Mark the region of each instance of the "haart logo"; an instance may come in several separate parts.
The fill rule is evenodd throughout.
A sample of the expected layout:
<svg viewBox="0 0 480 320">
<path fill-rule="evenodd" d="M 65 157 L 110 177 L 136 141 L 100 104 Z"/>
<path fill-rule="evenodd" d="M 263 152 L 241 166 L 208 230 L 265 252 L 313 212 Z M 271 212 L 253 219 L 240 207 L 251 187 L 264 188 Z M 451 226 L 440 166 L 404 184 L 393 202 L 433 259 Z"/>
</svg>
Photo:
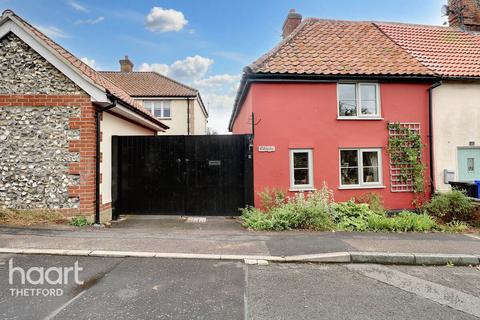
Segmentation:
<svg viewBox="0 0 480 320">
<path fill-rule="evenodd" d="M 79 265 L 77 260 L 72 267 L 51 267 L 47 268 L 41 267 L 31 267 L 25 270 L 25 269 L 19 266 L 14 266 L 14 260 L 12 257 L 9 261 L 9 282 L 10 286 L 16 285 L 15 278 L 22 286 L 22 288 L 10 288 L 10 292 L 12 296 L 59 296 L 63 295 L 63 289 L 59 288 L 25 288 L 24 285 L 41 286 L 49 285 L 52 286 L 68 285 L 69 279 L 72 275 L 75 284 L 80 285 L 84 282 L 79 280 L 79 273 L 84 270 Z"/>
</svg>

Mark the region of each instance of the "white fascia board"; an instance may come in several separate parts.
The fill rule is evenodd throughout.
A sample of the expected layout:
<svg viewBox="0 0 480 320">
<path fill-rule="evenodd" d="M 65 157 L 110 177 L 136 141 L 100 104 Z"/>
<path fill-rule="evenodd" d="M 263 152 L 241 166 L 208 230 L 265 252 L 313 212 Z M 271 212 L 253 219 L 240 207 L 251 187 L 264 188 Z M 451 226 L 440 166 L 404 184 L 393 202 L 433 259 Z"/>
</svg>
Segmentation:
<svg viewBox="0 0 480 320">
<path fill-rule="evenodd" d="M 10 32 L 12 32 L 61 72 L 80 87 L 82 89 L 90 96 L 92 101 L 101 102 L 109 102 L 109 100 L 104 89 L 96 84 L 91 80 L 73 67 L 53 49 L 48 47 L 48 45 L 43 44 L 43 41 L 39 39 L 34 35 L 23 27 L 20 22 L 16 22 L 14 17 L 8 17 L 0 27 L 0 39 L 2 38 Z"/>
<path fill-rule="evenodd" d="M 132 98 L 136 100 L 185 100 L 194 98 L 193 96 L 191 97 L 153 97 L 151 96 L 147 97 L 143 97 L 133 96 Z"/>
<path fill-rule="evenodd" d="M 134 112 L 130 110 L 126 107 L 122 105 L 123 104 L 119 101 L 118 101 L 115 107 L 109 110 L 113 113 L 122 116 L 142 125 L 152 129 L 152 130 L 159 131 L 165 131 L 165 129 L 155 124 Z"/>
</svg>

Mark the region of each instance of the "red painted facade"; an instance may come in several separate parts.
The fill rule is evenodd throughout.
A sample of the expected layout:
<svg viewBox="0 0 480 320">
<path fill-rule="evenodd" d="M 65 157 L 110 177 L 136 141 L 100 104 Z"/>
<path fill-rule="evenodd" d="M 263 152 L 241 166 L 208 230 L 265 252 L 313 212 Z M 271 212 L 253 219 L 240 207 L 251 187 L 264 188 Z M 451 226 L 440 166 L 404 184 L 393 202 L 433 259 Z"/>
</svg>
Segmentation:
<svg viewBox="0 0 480 320">
<path fill-rule="evenodd" d="M 379 83 L 380 101 L 380 120 L 337 120 L 337 83 L 252 83 L 231 131 L 236 134 L 251 133 L 251 112 L 255 113 L 254 162 L 254 176 L 255 204 L 260 205 L 258 193 L 268 188 L 290 189 L 290 166 L 289 149 L 313 149 L 313 179 L 315 188 L 321 188 L 324 182 L 334 191 L 335 201 L 345 201 L 368 192 L 375 192 L 382 196 L 386 209 L 413 208 L 412 201 L 416 198 L 412 192 L 390 192 L 390 174 L 389 157 L 387 153 L 388 133 L 387 122 L 413 122 L 421 124 L 421 134 L 424 145 L 422 161 L 427 165 L 425 172 L 425 189 L 430 191 L 429 172 L 429 157 L 428 136 L 429 132 L 428 101 L 428 93 L 429 83 Z M 382 172 L 383 188 L 346 190 L 340 189 L 340 152 L 341 148 L 382 148 Z M 259 146 L 275 146 L 276 151 L 269 153 L 257 151 Z"/>
</svg>

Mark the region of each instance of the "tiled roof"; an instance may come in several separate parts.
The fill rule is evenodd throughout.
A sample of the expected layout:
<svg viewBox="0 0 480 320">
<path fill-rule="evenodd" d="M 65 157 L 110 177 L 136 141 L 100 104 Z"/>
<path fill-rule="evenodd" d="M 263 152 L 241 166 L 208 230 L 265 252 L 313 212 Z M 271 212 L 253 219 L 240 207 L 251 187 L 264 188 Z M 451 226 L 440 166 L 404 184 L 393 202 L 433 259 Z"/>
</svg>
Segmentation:
<svg viewBox="0 0 480 320">
<path fill-rule="evenodd" d="M 309 18 L 304 20 L 298 28 L 275 48 L 255 62 L 250 67 L 254 73 L 286 74 L 339 75 L 434 75 L 431 71 L 415 59 L 382 33 L 372 22 L 355 22 L 349 21 L 327 20 Z"/>
<path fill-rule="evenodd" d="M 187 86 L 174 80 L 155 72 L 119 72 L 107 71 L 105 72 L 100 72 L 103 76 L 107 78 L 127 92 L 131 96 L 144 96 L 148 97 L 152 96 L 189 97 L 196 96 L 198 92 L 197 90 Z"/>
<path fill-rule="evenodd" d="M 450 77 L 480 77 L 480 35 L 471 33 L 464 32 L 457 28 L 430 26 L 387 23 L 377 23 L 376 25 L 388 36 L 400 46 L 424 65 L 437 74 L 441 76 Z"/>
<path fill-rule="evenodd" d="M 83 62 L 61 46 L 34 27 L 10 10 L 7 10 L 2 14 L 2 18 L 6 16 L 13 16 L 18 21 L 30 32 L 59 54 L 64 60 L 69 63 L 81 73 L 90 79 L 94 83 L 119 99 L 130 105 L 142 113 L 145 118 L 147 118 L 154 123 L 162 127 L 167 128 L 169 127 L 162 123 L 149 112 L 137 101 L 136 101 L 123 90 L 109 80 L 98 72 Z"/>
</svg>

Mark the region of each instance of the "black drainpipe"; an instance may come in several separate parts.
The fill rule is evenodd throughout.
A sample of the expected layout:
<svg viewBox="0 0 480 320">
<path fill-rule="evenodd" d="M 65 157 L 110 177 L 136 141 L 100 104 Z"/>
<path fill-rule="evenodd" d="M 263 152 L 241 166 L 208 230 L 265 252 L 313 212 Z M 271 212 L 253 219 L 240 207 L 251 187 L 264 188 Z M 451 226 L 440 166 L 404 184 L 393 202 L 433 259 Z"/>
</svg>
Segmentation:
<svg viewBox="0 0 480 320">
<path fill-rule="evenodd" d="M 190 98 L 187 98 L 187 135 L 190 135 Z"/>
<path fill-rule="evenodd" d="M 109 98 L 112 100 L 112 104 L 105 107 L 97 108 L 95 110 L 96 132 L 96 163 L 95 182 L 96 186 L 95 189 L 95 224 L 100 224 L 100 165 L 100 116 L 103 112 L 116 107 L 117 102 L 115 98 L 110 96 Z"/>
<path fill-rule="evenodd" d="M 431 192 L 432 196 L 435 192 L 434 169 L 434 161 L 433 140 L 433 126 L 432 111 L 433 107 L 432 100 L 433 93 L 432 95 L 433 89 L 434 89 L 442 85 L 441 81 L 434 84 L 428 89 L 429 95 L 429 143 L 430 165 L 430 174 L 431 188 Z"/>
</svg>

